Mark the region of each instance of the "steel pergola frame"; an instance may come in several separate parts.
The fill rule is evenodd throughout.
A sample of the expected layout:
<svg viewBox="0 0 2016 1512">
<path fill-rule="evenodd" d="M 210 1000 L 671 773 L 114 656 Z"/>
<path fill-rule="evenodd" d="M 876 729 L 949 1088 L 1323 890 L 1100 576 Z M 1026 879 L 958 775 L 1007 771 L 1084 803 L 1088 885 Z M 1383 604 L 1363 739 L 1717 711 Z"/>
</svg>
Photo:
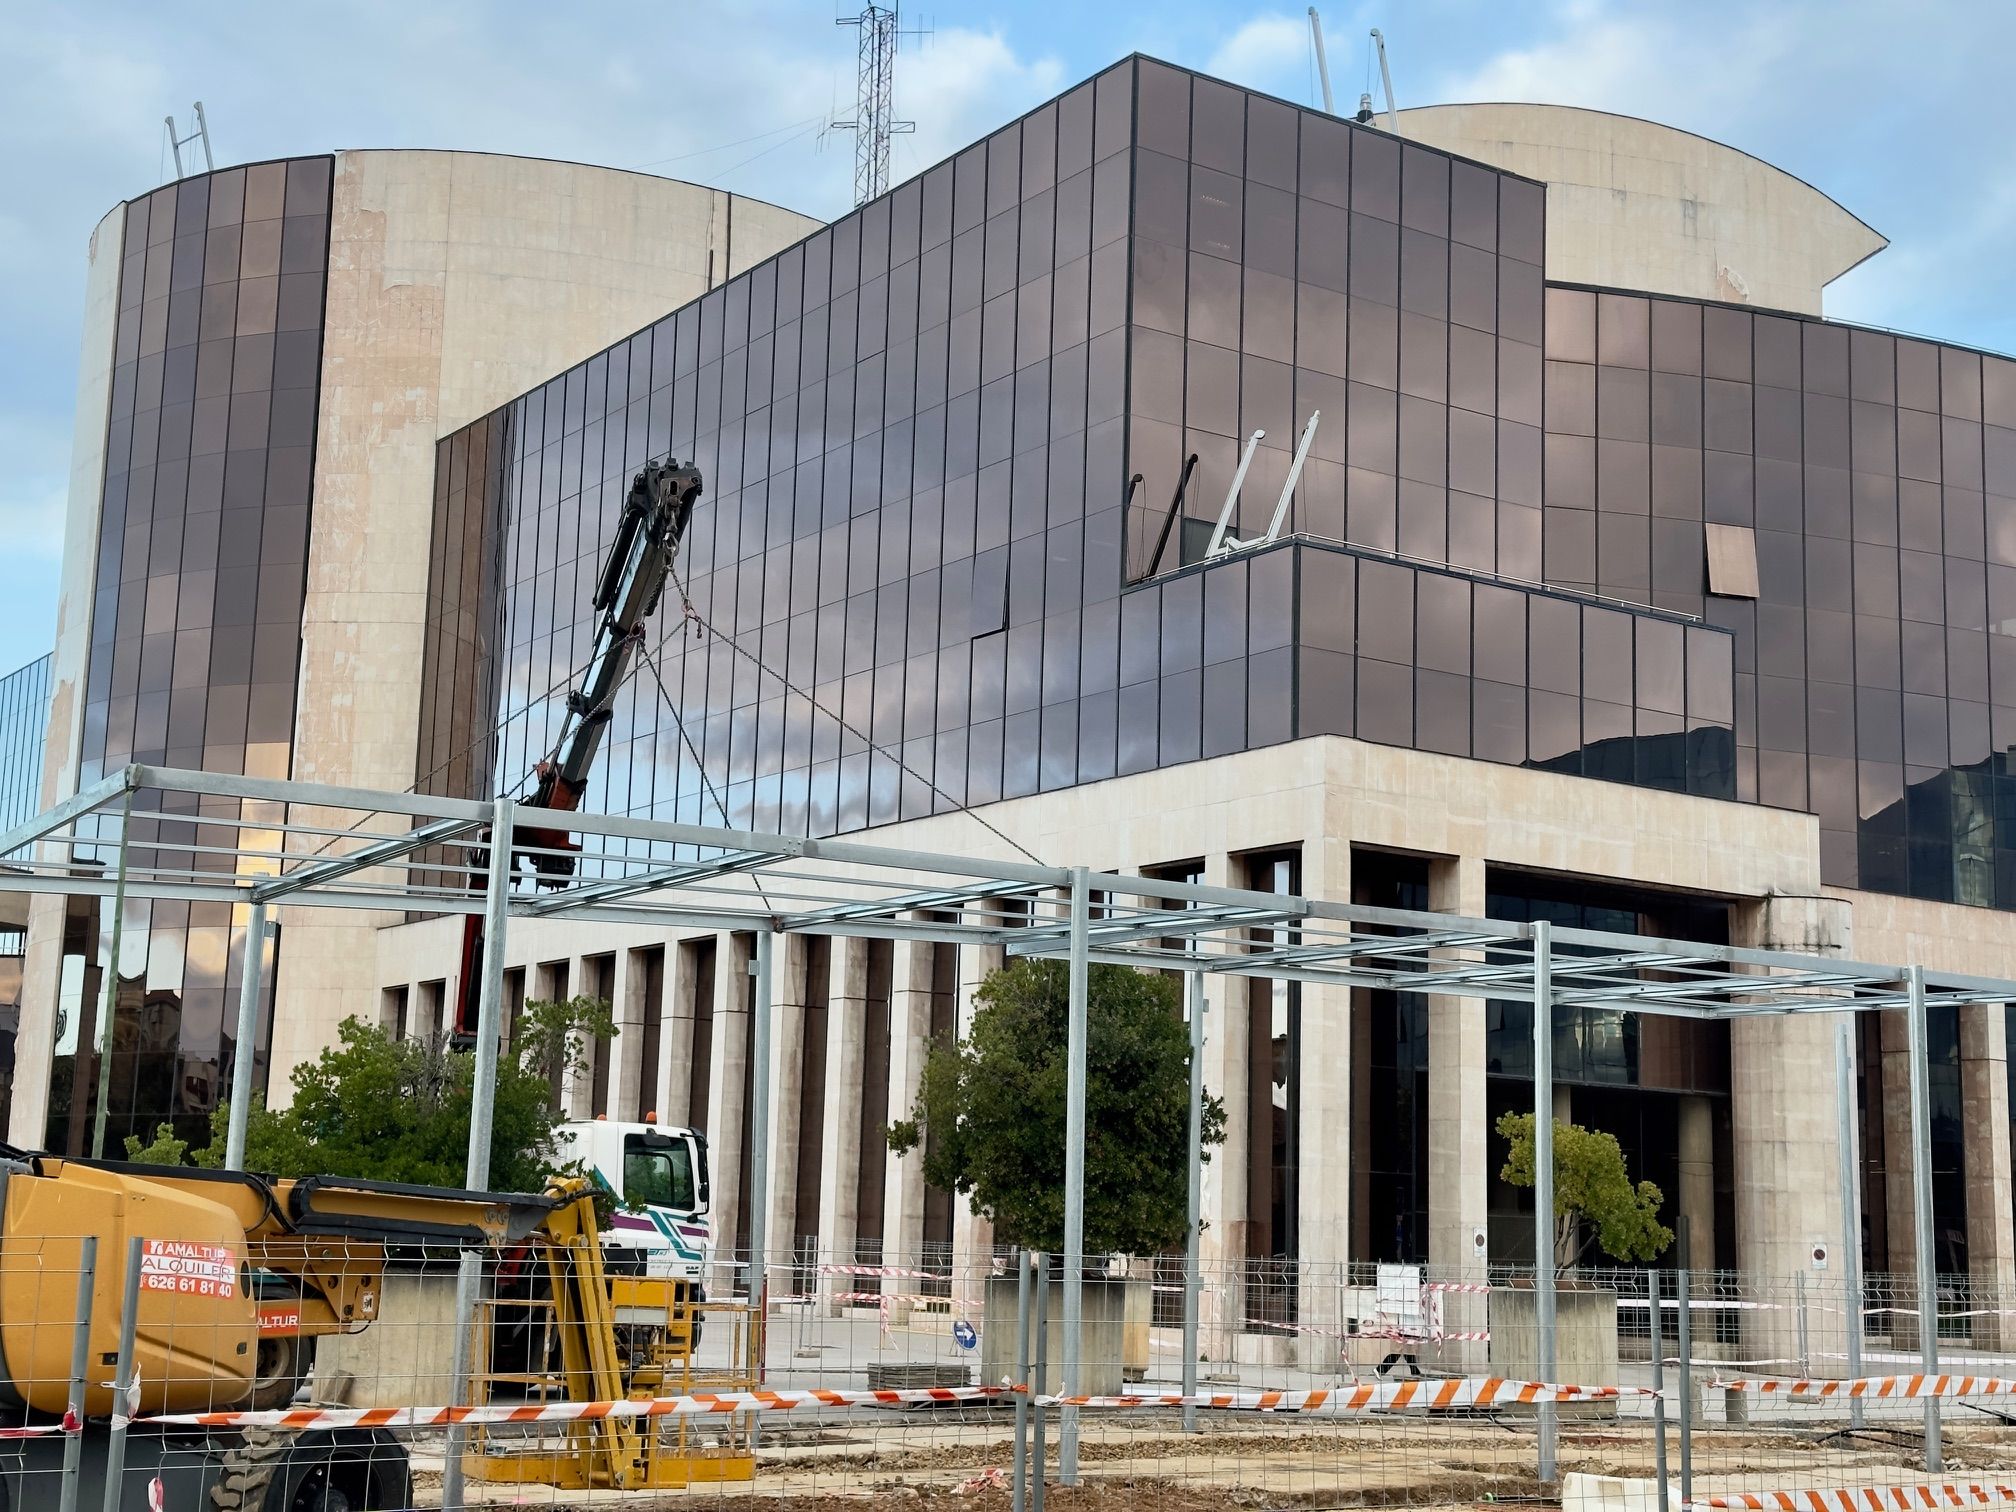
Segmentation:
<svg viewBox="0 0 2016 1512">
<path fill-rule="evenodd" d="M 513 918 L 561 919 L 672 930 L 752 932 L 756 941 L 751 1184 L 751 1295 L 763 1294 L 774 937 L 793 933 L 999 947 L 1006 956 L 1067 960 L 1070 1004 L 1062 1375 L 1067 1395 L 1077 1387 L 1083 1264 L 1085 1017 L 1089 966 L 1099 964 L 1184 973 L 1195 1026 L 1207 975 L 1549 1006 L 1533 1016 L 1537 1212 L 1552 1211 L 1552 1010 L 1585 1007 L 1712 1020 L 1819 1013 L 1836 1014 L 1837 1107 L 1844 1150 L 1852 1148 L 1854 1104 L 1845 1066 L 1849 1012 L 1904 1011 L 1909 1025 L 1918 1274 L 1932 1275 L 1928 1089 L 1923 1049 L 1927 1010 L 2016 1001 L 2016 983 L 1901 965 L 1407 910 L 852 840 L 796 837 L 630 816 L 525 809 L 515 805 L 131 764 L 0 836 L 0 853 L 27 856 L 0 869 L 0 891 L 112 897 L 115 924 L 100 1032 L 109 1032 L 124 899 L 226 902 L 248 909 L 239 1043 L 256 1035 L 267 908 L 275 904 L 413 914 L 482 914 L 486 930 L 468 1185 L 486 1187 L 506 929 Z M 254 1057 L 237 1058 L 228 1161 L 241 1166 Z M 1843 1159 L 1841 1193 L 1850 1288 L 1860 1287 L 1854 1165 Z M 1553 1264 L 1549 1254 L 1536 1263 L 1543 1376 L 1552 1371 Z M 1925 1371 L 1936 1370 L 1936 1293 L 1920 1287 Z M 517 836 L 526 827 L 575 837 L 579 852 L 542 850 Z M 1186 1287 L 1187 1368 L 1194 1371 L 1195 1287 Z M 1552 1474 L 1553 1416 L 1543 1408 L 1542 1477 Z M 530 865 L 568 855 L 571 873 L 532 878 Z M 1075 1414 L 1066 1413 L 1066 1463 L 1075 1469 Z M 1192 1210 L 1190 1267 L 1194 1276 L 1200 1213 Z"/>
</svg>

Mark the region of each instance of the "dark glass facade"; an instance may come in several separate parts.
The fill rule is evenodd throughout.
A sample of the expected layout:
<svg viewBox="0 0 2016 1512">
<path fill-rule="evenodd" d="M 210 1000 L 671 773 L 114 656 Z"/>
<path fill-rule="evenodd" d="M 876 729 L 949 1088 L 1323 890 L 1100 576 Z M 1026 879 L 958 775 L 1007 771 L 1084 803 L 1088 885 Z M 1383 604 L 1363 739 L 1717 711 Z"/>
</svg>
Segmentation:
<svg viewBox="0 0 2016 1512">
<path fill-rule="evenodd" d="M 12 828 L 40 812 L 45 740 L 48 728 L 53 655 L 45 655 L 0 678 L 0 829 Z"/>
<path fill-rule="evenodd" d="M 1829 883 L 2008 907 L 2016 898 L 2016 362 L 1809 319 L 1544 283 L 1544 186 L 1143 59 L 1130 59 L 442 443 L 421 769 L 439 792 L 509 791 L 557 736 L 564 690 L 586 656 L 589 587 L 630 473 L 649 456 L 696 457 L 709 481 L 679 568 L 694 614 L 672 599 L 653 625 L 654 660 L 624 690 L 591 805 L 820 835 L 1325 733 L 1817 813 Z M 1233 515 L 1235 536 L 1265 531 L 1309 417 L 1321 416 L 1277 546 L 1200 561 L 1247 436 L 1265 430 Z"/>
<path fill-rule="evenodd" d="M 334 159 L 314 157 L 234 168 L 178 181 L 126 206 L 81 753 L 80 786 L 131 761 L 279 778 L 289 774 L 304 591 Z M 236 1055 L 226 1003 L 235 1003 L 244 921 L 229 905 L 134 901 L 126 906 L 111 1038 L 108 1153 L 118 1153 L 123 1136 L 167 1121 L 200 1142 Z M 73 905 L 65 945 L 48 1143 L 56 1151 L 85 1149 L 95 1100 L 102 972 L 111 961 L 109 909 Z M 185 838 L 196 844 L 198 810 L 191 799 Z M 192 851 L 188 864 L 200 870 L 218 860 Z"/>
</svg>

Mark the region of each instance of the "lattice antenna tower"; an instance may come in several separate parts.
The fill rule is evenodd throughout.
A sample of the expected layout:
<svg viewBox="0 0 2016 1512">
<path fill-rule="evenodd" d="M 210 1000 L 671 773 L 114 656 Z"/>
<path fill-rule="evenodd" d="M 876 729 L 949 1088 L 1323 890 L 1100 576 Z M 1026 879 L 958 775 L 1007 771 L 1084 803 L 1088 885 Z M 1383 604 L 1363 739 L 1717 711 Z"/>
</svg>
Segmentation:
<svg viewBox="0 0 2016 1512">
<path fill-rule="evenodd" d="M 859 28 L 857 116 L 852 120 L 833 122 L 833 128 L 853 130 L 856 135 L 854 204 L 861 205 L 887 191 L 889 184 L 891 136 L 915 132 L 915 121 L 895 121 L 893 107 L 894 69 L 900 33 L 897 6 L 870 3 L 856 16 L 839 18 L 835 24 Z"/>
</svg>

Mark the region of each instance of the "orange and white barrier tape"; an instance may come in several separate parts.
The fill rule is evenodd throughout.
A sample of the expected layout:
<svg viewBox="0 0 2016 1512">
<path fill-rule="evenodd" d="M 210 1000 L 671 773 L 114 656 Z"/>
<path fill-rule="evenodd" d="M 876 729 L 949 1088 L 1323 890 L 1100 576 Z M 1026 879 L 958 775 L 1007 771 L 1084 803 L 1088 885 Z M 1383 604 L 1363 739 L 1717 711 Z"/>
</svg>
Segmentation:
<svg viewBox="0 0 2016 1512">
<path fill-rule="evenodd" d="M 947 1275 L 897 1267 L 859 1265 L 823 1264 L 817 1268 L 822 1275 L 938 1280 L 949 1280 Z"/>
<path fill-rule="evenodd" d="M 1951 1375 L 1899 1375 L 1893 1376 L 1838 1379 L 1743 1377 L 1712 1380 L 1709 1389 L 1794 1397 L 1872 1399 L 1948 1398 L 2016 1395 L 2016 1379 Z"/>
<path fill-rule="evenodd" d="M 1422 1291 L 1429 1293 L 1487 1294 L 1495 1289 L 1489 1282 L 1428 1282 L 1423 1284 Z"/>
<path fill-rule="evenodd" d="M 1998 1485 L 1964 1484 L 1783 1490 L 1694 1497 L 1691 1508 L 1729 1509 L 1733 1512 L 1896 1512 L 1900 1509 L 1964 1507 L 2016 1501 L 2016 1488 Z"/>
<path fill-rule="evenodd" d="M 1485 1377 L 1369 1382 L 1344 1388 L 1200 1394 L 1157 1394 L 1040 1398 L 1041 1403 L 1104 1409 L 1190 1406 L 1235 1411 L 1361 1412 L 1479 1407 L 1556 1402 L 1585 1402 L 1657 1395 L 1647 1388 L 1563 1385 Z"/>
<path fill-rule="evenodd" d="M 427 1408 L 330 1409 L 309 1407 L 295 1409 L 162 1415 L 142 1420 L 157 1425 L 226 1428 L 270 1427 L 298 1430 L 358 1427 L 435 1428 L 791 1410 L 804 1408 L 908 1405 L 985 1400 L 1014 1394 L 1006 1385 L 886 1390 L 811 1389 L 702 1393 L 661 1398 L 573 1403 L 494 1404 Z"/>
</svg>

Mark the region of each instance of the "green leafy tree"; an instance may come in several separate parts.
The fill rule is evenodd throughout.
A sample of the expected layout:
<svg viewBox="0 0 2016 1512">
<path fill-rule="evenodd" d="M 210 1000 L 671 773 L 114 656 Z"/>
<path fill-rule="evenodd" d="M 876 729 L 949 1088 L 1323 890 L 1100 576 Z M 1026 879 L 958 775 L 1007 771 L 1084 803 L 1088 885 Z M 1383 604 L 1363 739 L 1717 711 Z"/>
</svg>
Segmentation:
<svg viewBox="0 0 2016 1512">
<path fill-rule="evenodd" d="M 124 1142 L 127 1160 L 134 1163 L 179 1166 L 186 1164 L 189 1144 L 176 1136 L 173 1124 L 166 1121 L 159 1123 L 151 1140 L 144 1143 L 138 1135 L 127 1135 Z"/>
<path fill-rule="evenodd" d="M 1557 1265 L 1565 1269 L 1578 1263 L 1593 1243 L 1616 1261 L 1651 1261 L 1672 1244 L 1673 1232 L 1657 1220 L 1664 1194 L 1650 1181 L 1630 1182 L 1620 1144 L 1612 1134 L 1554 1121 L 1554 1245 Z M 1507 1157 L 1500 1177 L 1511 1185 L 1531 1188 L 1535 1183 L 1534 1114 L 1508 1112 L 1497 1121 L 1497 1132 L 1507 1140 Z"/>
<path fill-rule="evenodd" d="M 379 1027 L 352 1018 L 340 1025 L 337 1043 L 294 1071 L 291 1104 L 277 1112 L 256 1101 L 247 1120 L 247 1167 L 278 1176 L 328 1175 L 458 1188 L 465 1180 L 475 1069 L 473 1054 L 452 1049 L 445 1038 L 400 1040 Z M 589 1068 L 593 1042 L 616 1034 L 606 1001 L 577 996 L 562 1002 L 529 1001 L 515 1028 L 509 1055 L 500 1056 L 495 1087 L 490 1185 L 494 1190 L 539 1191 L 560 1164 L 553 1135 L 562 1118 L 557 1089 Z M 228 1108 L 221 1105 L 212 1116 L 212 1143 L 194 1157 L 198 1165 L 220 1166 L 225 1152 Z"/>
<path fill-rule="evenodd" d="M 1018 960 L 979 987 L 969 1035 L 963 1042 L 935 1044 L 927 1057 L 915 1110 L 888 1130 L 889 1147 L 899 1154 L 923 1147 L 925 1178 L 934 1186 L 968 1195 L 974 1211 L 992 1219 L 998 1238 L 1033 1249 L 1061 1250 L 1063 1243 L 1069 968 L 1063 961 Z M 1085 1168 L 1085 1248 L 1092 1253 L 1152 1253 L 1184 1242 L 1187 1221 L 1187 1144 L 1190 1048 L 1176 984 L 1166 977 L 1095 964 L 1088 982 Z M 1202 1111 L 1206 1150 L 1224 1140 L 1224 1104 L 1207 1093 Z"/>
</svg>

